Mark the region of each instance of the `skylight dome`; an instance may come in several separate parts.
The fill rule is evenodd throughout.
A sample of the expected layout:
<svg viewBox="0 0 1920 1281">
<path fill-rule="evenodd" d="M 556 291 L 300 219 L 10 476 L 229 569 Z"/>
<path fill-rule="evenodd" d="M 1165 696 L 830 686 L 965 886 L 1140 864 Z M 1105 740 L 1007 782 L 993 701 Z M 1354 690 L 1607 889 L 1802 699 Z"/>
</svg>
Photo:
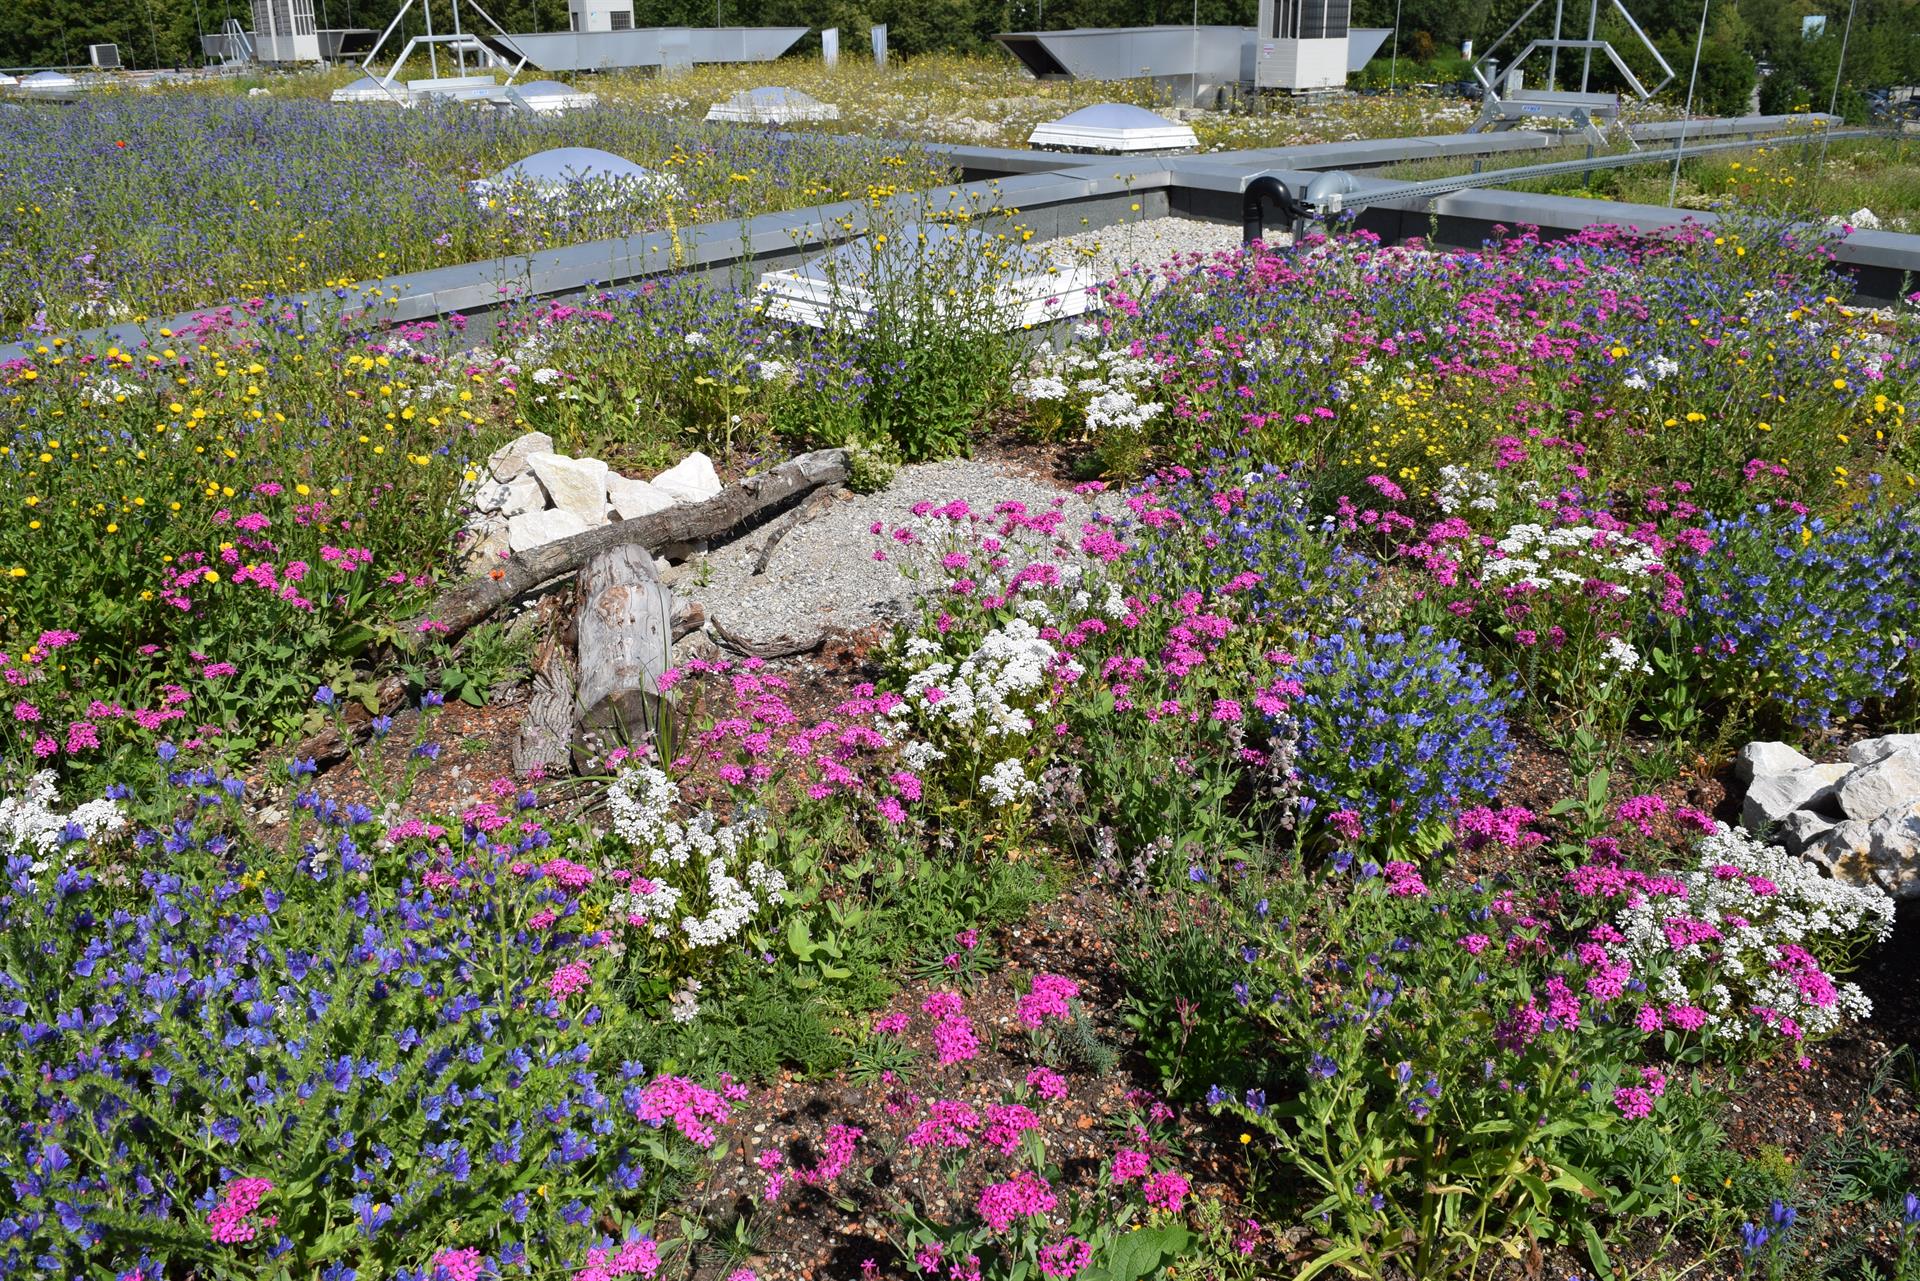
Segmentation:
<svg viewBox="0 0 1920 1281">
<path fill-rule="evenodd" d="M 1029 145 L 1113 153 L 1190 149 L 1199 145 L 1192 128 L 1133 105 L 1104 102 L 1078 110 L 1059 119 L 1037 125 L 1029 137 Z"/>
</svg>

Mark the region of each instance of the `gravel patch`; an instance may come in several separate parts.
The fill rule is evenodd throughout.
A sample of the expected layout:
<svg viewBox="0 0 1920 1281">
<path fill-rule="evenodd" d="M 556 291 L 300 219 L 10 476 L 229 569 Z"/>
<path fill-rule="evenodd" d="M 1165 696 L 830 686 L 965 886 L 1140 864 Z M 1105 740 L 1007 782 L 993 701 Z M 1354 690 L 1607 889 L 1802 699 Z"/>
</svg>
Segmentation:
<svg viewBox="0 0 1920 1281">
<path fill-rule="evenodd" d="M 1094 501 L 1000 462 L 957 460 L 900 467 L 888 488 L 871 496 L 840 491 L 824 510 L 782 536 L 763 573 L 753 573 L 763 547 L 788 518 L 783 516 L 730 542 L 718 544 L 675 571 L 673 588 L 677 596 L 701 603 L 710 617 L 739 639 L 758 644 L 808 640 L 827 630 L 853 631 L 906 617 L 916 598 L 936 576 L 923 574 L 917 583 L 901 571 L 918 557 L 937 554 L 931 547 L 907 548 L 870 532 L 876 521 L 888 532 L 913 520 L 912 508 L 923 501 L 942 505 L 963 498 L 975 513 L 989 514 L 1002 502 L 1019 501 L 1038 512 L 1060 501 L 1074 527 L 1094 511 Z M 887 560 L 874 560 L 874 551 L 885 550 Z"/>
<path fill-rule="evenodd" d="M 1209 256 L 1241 247 L 1243 230 L 1237 225 L 1207 222 L 1184 218 L 1166 217 L 1121 223 L 1096 231 L 1083 232 L 1048 242 L 1040 248 L 1062 265 L 1080 261 L 1091 261 L 1096 281 L 1108 281 L 1133 264 L 1146 264 L 1157 268 L 1174 259 L 1195 254 Z M 1268 248 L 1284 248 L 1292 245 L 1291 231 L 1267 230 L 1264 239 Z M 1165 274 L 1155 271 L 1156 280 Z"/>
</svg>

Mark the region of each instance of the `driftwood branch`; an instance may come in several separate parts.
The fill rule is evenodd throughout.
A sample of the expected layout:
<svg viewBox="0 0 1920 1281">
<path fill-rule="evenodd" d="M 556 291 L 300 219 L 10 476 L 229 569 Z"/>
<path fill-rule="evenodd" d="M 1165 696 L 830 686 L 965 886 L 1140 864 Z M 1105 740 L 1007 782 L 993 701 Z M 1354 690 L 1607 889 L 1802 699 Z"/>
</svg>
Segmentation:
<svg viewBox="0 0 1920 1281">
<path fill-rule="evenodd" d="M 757 576 L 765 572 L 778 545 L 791 532 L 822 514 L 831 504 L 835 490 L 823 487 L 810 495 L 773 528 L 757 557 L 752 573 Z"/>
<path fill-rule="evenodd" d="M 822 485 L 842 483 L 849 475 L 847 451 L 835 449 L 802 454 L 763 473 L 740 480 L 709 500 L 618 522 L 556 541 L 515 556 L 485 576 L 468 580 L 440 594 L 421 620 L 444 625 L 452 635 L 462 634 L 503 604 L 578 569 L 595 556 L 618 547 L 637 544 L 651 549 L 671 544 L 716 539 L 755 516 Z"/>
<path fill-rule="evenodd" d="M 828 634 L 824 629 L 815 633 L 811 638 L 798 640 L 783 637 L 770 641 L 755 641 L 742 637 L 728 629 L 716 619 L 709 622 L 708 626 L 722 646 L 737 653 L 768 660 L 810 653 L 820 648 Z"/>
</svg>

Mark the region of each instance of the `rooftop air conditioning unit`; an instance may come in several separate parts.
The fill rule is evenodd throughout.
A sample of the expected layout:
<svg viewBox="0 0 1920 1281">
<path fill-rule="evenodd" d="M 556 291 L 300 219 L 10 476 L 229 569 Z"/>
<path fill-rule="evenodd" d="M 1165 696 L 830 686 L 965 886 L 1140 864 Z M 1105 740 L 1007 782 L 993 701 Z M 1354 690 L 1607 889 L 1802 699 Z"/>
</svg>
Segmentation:
<svg viewBox="0 0 1920 1281">
<path fill-rule="evenodd" d="M 89 44 L 89 61 L 93 67 L 101 69 L 118 69 L 122 66 L 117 45 L 113 43 Z"/>
<path fill-rule="evenodd" d="M 1300 93 L 1340 88 L 1346 85 L 1351 0 L 1260 0 L 1255 44 L 1254 87 Z"/>
</svg>

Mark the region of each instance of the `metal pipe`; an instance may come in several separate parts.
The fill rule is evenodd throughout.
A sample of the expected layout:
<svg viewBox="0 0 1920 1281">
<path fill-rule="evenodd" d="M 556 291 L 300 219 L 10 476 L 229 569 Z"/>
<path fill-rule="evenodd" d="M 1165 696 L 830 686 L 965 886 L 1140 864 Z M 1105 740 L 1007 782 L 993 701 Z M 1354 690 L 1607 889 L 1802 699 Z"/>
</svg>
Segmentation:
<svg viewBox="0 0 1920 1281">
<path fill-rule="evenodd" d="M 1250 180 L 1243 194 L 1243 243 L 1251 243 L 1263 241 L 1265 229 L 1263 204 L 1271 202 L 1291 219 L 1300 217 L 1301 207 L 1287 183 L 1272 175 L 1262 175 Z"/>
</svg>

